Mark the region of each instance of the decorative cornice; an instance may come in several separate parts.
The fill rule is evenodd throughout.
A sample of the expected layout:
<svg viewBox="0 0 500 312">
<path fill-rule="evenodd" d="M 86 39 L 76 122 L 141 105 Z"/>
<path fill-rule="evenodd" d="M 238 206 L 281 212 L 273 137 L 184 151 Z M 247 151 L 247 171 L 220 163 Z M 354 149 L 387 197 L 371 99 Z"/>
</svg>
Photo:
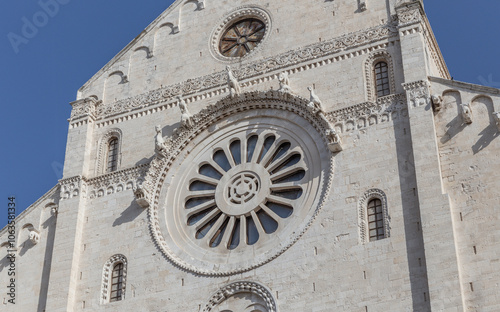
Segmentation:
<svg viewBox="0 0 500 312">
<path fill-rule="evenodd" d="M 209 299 L 209 303 L 205 307 L 203 312 L 210 312 L 221 303 L 223 302 L 232 296 L 242 293 L 251 293 L 261 298 L 265 303 L 267 312 L 277 312 L 277 306 L 275 301 L 270 291 L 266 288 L 258 283 L 246 281 L 241 281 L 232 283 L 224 287 L 219 290 Z"/>
<path fill-rule="evenodd" d="M 244 84 L 249 82 L 245 80 L 293 66 L 298 70 L 306 69 L 307 65 L 296 66 L 304 63 L 357 47 L 397 36 L 397 25 L 391 21 L 390 23 L 349 34 L 330 40 L 317 43 L 248 64 L 234 71 L 235 77 Z M 226 85 L 227 75 L 225 71 L 216 73 L 185 81 L 180 83 L 155 90 L 116 102 L 104 103 L 96 103 L 95 113 L 98 120 L 115 116 L 124 112 L 129 112 L 160 104 L 166 104 L 169 108 L 176 105 L 175 97 L 179 95 L 191 96 L 198 92 L 211 92 L 219 94 L 227 91 Z M 75 120 L 87 111 L 81 107 L 72 114 L 71 120 Z M 321 65 L 329 64 L 333 60 L 323 60 Z M 357 52 L 350 52 L 349 57 L 362 54 Z M 264 81 L 269 78 L 258 78 Z M 293 72 L 294 68 L 288 71 Z"/>
<path fill-rule="evenodd" d="M 136 186 L 141 185 L 149 168 L 149 164 L 143 164 L 135 167 L 117 171 L 99 176 L 88 180 L 87 182 L 89 198 L 92 199 L 101 197 L 125 190 L 133 190 Z"/>
<path fill-rule="evenodd" d="M 80 176 L 73 177 L 67 178 L 59 180 L 60 190 L 60 201 L 66 200 L 77 197 L 82 196 L 82 198 L 86 198 L 86 194 L 87 178 Z"/>
<path fill-rule="evenodd" d="M 407 106 L 405 103 L 405 94 L 394 94 L 377 99 L 377 102 L 365 102 L 330 112 L 326 117 L 332 125 L 334 125 L 335 129 L 341 133 L 369 127 L 377 124 L 386 122 L 407 116 Z"/>
</svg>

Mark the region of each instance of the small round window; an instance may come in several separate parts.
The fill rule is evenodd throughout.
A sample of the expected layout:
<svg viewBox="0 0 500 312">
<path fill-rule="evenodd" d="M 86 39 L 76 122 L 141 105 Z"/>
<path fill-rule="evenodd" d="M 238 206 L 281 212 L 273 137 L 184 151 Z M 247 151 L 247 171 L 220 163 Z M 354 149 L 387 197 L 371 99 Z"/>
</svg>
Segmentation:
<svg viewBox="0 0 500 312">
<path fill-rule="evenodd" d="M 230 57 L 242 57 L 253 50 L 261 42 L 264 37 L 266 30 L 265 24 L 260 20 L 253 18 L 249 18 L 247 19 L 241 20 L 231 25 L 223 34 L 220 40 L 219 47 L 219 51 L 223 56 Z"/>
</svg>

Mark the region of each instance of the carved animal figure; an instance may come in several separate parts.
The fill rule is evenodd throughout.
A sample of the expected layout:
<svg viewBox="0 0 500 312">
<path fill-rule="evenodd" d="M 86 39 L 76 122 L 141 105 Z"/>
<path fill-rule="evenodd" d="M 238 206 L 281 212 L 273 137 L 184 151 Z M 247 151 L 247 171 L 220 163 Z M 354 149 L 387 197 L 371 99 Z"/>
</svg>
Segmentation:
<svg viewBox="0 0 500 312">
<path fill-rule="evenodd" d="M 161 126 L 157 125 L 155 128 L 156 132 L 155 139 L 155 149 L 159 151 L 163 149 L 165 141 L 162 135 L 162 133 Z"/>
<path fill-rule="evenodd" d="M 336 130 L 332 128 L 333 129 L 327 129 L 326 131 L 326 135 L 330 143 L 341 143 L 339 134 L 338 134 Z"/>
<path fill-rule="evenodd" d="M 293 91 L 291 90 L 289 78 L 287 73 L 285 72 L 281 72 L 283 73 L 280 73 L 278 78 L 280 85 L 280 87 L 278 91 L 283 92 L 289 92 Z"/>
<path fill-rule="evenodd" d="M 227 76 L 227 80 L 230 91 L 231 98 L 237 95 L 240 95 L 241 91 L 241 89 L 239 83 L 232 72 L 230 66 L 226 66 Z"/>
<path fill-rule="evenodd" d="M 308 105 L 307 106 L 309 110 L 314 113 L 324 112 L 322 105 L 322 104 L 319 98 L 315 93 L 312 87 L 308 87 L 307 89 L 309 90 L 310 94 L 310 101 Z"/>
<path fill-rule="evenodd" d="M 465 123 L 469 124 L 472 123 L 472 111 L 469 105 L 470 104 L 461 104 L 462 113 L 462 117 L 463 117 Z"/>
<path fill-rule="evenodd" d="M 187 106 L 186 102 L 183 100 L 181 96 L 177 96 L 178 100 L 179 100 L 178 105 L 181 111 L 181 125 L 189 128 L 195 125 L 194 124 L 193 118 L 188 109 Z"/>
</svg>

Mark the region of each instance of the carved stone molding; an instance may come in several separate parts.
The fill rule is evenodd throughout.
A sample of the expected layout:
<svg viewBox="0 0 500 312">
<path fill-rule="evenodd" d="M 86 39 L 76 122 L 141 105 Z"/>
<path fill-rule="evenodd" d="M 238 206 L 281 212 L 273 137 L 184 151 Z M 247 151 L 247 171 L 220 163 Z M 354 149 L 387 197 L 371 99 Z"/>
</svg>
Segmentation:
<svg viewBox="0 0 500 312">
<path fill-rule="evenodd" d="M 126 286 L 127 272 L 127 259 L 124 255 L 116 254 L 111 257 L 105 264 L 103 270 L 102 280 L 101 297 L 101 304 L 105 304 L 109 301 L 109 297 L 111 290 L 111 284 L 112 272 L 115 265 L 119 263 L 123 263 L 123 274 L 121 296 L 122 301 L 125 297 Z"/>
<path fill-rule="evenodd" d="M 417 81 L 403 84 L 404 89 L 407 94 L 408 105 L 412 108 L 416 108 L 421 106 L 425 106 L 429 105 L 431 100 L 430 95 L 429 85 L 428 81 L 420 80 L 422 81 Z"/>
<path fill-rule="evenodd" d="M 420 4 L 415 1 L 403 1 L 398 3 L 396 7 L 397 17 L 400 27 L 410 25 L 422 21 L 423 16 Z"/>
<path fill-rule="evenodd" d="M 383 191 L 379 189 L 371 189 L 366 191 L 363 195 L 359 200 L 358 207 L 358 220 L 360 239 L 361 244 L 367 243 L 369 238 L 368 231 L 367 206 L 370 200 L 375 199 L 379 199 L 382 203 L 383 216 L 384 228 L 384 238 L 390 237 L 390 217 L 388 211 L 387 197 Z"/>
<path fill-rule="evenodd" d="M 209 44 L 210 51 L 213 57 L 225 63 L 239 63 L 243 59 L 249 58 L 257 52 L 267 40 L 272 32 L 272 21 L 270 12 L 263 8 L 255 5 L 249 5 L 237 8 L 220 20 L 212 32 Z M 240 20 L 249 18 L 255 18 L 261 21 L 265 26 L 265 33 L 261 42 L 249 53 L 240 58 L 224 57 L 219 51 L 219 40 L 229 26 Z"/>
<path fill-rule="evenodd" d="M 405 102 L 405 98 L 404 94 L 397 94 L 380 98 L 375 102 L 368 102 L 362 103 L 328 113 L 326 117 L 336 130 L 337 132 L 342 133 L 366 128 L 375 125 L 397 119 L 402 117 L 404 118 L 408 116 L 407 106 Z"/>
<path fill-rule="evenodd" d="M 97 198 L 124 191 L 125 190 L 132 190 L 141 184 L 150 164 L 144 164 L 136 167 L 117 171 L 96 177 L 88 180 L 88 190 L 89 198 L 92 199 Z"/>
<path fill-rule="evenodd" d="M 79 100 L 70 103 L 71 107 L 72 105 L 72 110 L 71 114 L 70 121 L 73 122 L 77 119 L 87 117 L 94 119 L 96 118 L 96 107 L 103 102 L 91 97 L 83 99 Z"/>
<path fill-rule="evenodd" d="M 250 63 L 234 71 L 235 77 L 240 81 L 292 66 L 303 68 L 303 63 L 363 45 L 390 38 L 398 35 L 397 27 L 395 23 L 391 22 L 390 23 L 361 31 L 345 35 L 341 37 L 326 41 L 309 45 L 305 47 L 283 53 L 276 56 Z M 114 102 L 99 104 L 96 109 L 96 117 L 99 119 L 107 118 L 121 113 L 141 109 L 162 103 L 170 103 L 169 106 L 175 106 L 177 101 L 175 97 L 179 95 L 189 95 L 198 92 L 209 90 L 215 88 L 226 89 L 227 77 L 226 70 L 216 73 L 189 80 L 122 100 Z M 81 110 L 72 114 L 75 119 L 80 116 Z M 358 55 L 358 52 L 354 53 L 352 55 Z M 349 57 L 352 56 L 350 52 Z"/>
<path fill-rule="evenodd" d="M 328 149 L 329 138 L 325 135 L 327 129 L 331 129 L 329 122 L 320 114 L 311 114 L 307 108 L 308 100 L 288 93 L 276 91 L 243 93 L 239 96 L 224 98 L 214 106 L 210 106 L 193 116 L 195 126 L 190 128 L 181 127 L 172 137 L 166 139 L 165 145 L 161 152 L 156 154 L 151 163 L 142 187 L 150 191 L 145 196 L 150 206 L 148 212 L 150 220 L 150 228 L 153 239 L 164 255 L 176 265 L 186 270 L 199 274 L 213 276 L 226 276 L 246 271 L 262 265 L 276 258 L 291 246 L 302 236 L 312 223 L 321 209 L 330 190 L 333 173 L 333 156 L 327 161 L 328 165 L 324 169 L 322 185 L 317 197 L 310 216 L 304 220 L 304 226 L 295 230 L 293 234 L 282 241 L 280 247 L 254 257 L 254 261 L 249 261 L 245 265 L 227 264 L 217 268 L 209 269 L 210 263 L 202 265 L 197 261 L 195 265 L 173 252 L 171 239 L 166 239 L 162 233 L 163 224 L 160 220 L 161 209 L 166 209 L 159 204 L 163 200 L 162 193 L 162 188 L 171 167 L 179 155 L 185 153 L 184 148 L 201 133 L 208 128 L 214 126 L 220 121 L 230 115 L 258 110 L 280 110 L 297 115 L 306 120 L 319 134 L 323 142 L 324 150 L 333 155 Z M 314 144 L 321 144 L 319 141 Z"/>
<path fill-rule="evenodd" d="M 232 283 L 224 287 L 219 290 L 210 298 L 208 303 L 203 310 L 203 312 L 210 312 L 220 304 L 229 298 L 235 295 L 243 293 L 250 293 L 256 295 L 262 299 L 266 306 L 266 312 L 276 312 L 278 311 L 276 303 L 270 291 L 265 287 L 257 283 L 248 281 L 241 281 Z"/>
<path fill-rule="evenodd" d="M 87 179 L 81 176 L 77 176 L 75 177 L 68 178 L 59 181 L 60 187 L 60 200 L 62 201 L 74 198 L 81 196 L 81 198 L 86 198 L 87 184 Z"/>
<path fill-rule="evenodd" d="M 394 94 L 396 91 L 395 79 L 393 59 L 389 52 L 385 50 L 378 50 L 371 53 L 367 58 L 365 62 L 365 78 L 366 88 L 367 100 L 374 102 L 377 98 L 375 80 L 374 67 L 378 62 L 382 61 L 386 62 L 388 66 L 388 70 L 390 86 L 390 94 Z"/>
</svg>

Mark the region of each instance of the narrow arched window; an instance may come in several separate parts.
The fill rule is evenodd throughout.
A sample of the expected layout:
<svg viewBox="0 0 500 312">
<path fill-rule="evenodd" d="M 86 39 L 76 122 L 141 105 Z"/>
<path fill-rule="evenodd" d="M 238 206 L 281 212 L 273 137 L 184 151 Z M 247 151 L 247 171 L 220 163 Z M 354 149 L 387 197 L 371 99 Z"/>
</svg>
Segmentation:
<svg viewBox="0 0 500 312">
<path fill-rule="evenodd" d="M 374 241 L 379 240 L 385 238 L 384 218 L 382 201 L 377 198 L 368 201 L 367 212 L 368 221 L 369 239 L 370 241 Z"/>
<path fill-rule="evenodd" d="M 119 254 L 113 256 L 106 262 L 104 266 L 102 279 L 101 298 L 101 304 L 104 304 L 114 302 L 121 301 L 125 299 L 126 284 L 127 272 L 127 261 L 126 256 Z"/>
<path fill-rule="evenodd" d="M 389 71 L 387 62 L 383 61 L 379 61 L 381 62 L 376 63 L 374 67 L 374 72 L 375 82 L 377 93 L 377 97 L 380 97 L 385 96 L 390 94 L 390 84 L 389 75 L 388 71 Z"/>
<path fill-rule="evenodd" d="M 122 300 L 122 296 L 124 279 L 124 264 L 122 263 L 118 263 L 114 265 L 112 273 L 111 286 L 110 298 L 109 301 L 112 302 L 118 301 Z"/>
<path fill-rule="evenodd" d="M 119 145 L 118 138 L 111 138 L 108 143 L 107 164 L 107 168 L 106 172 L 112 172 L 117 170 L 118 164 L 118 149 Z"/>
</svg>

